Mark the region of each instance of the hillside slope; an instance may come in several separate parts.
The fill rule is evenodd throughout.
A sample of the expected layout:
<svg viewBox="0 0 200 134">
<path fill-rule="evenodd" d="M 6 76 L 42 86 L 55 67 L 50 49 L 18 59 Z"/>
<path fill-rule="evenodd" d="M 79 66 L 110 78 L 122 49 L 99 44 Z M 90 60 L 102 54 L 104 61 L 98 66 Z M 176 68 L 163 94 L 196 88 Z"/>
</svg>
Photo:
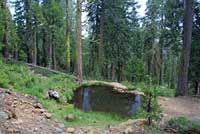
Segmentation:
<svg viewBox="0 0 200 134">
<path fill-rule="evenodd" d="M 64 125 L 65 124 L 62 124 L 52 120 L 52 115 L 45 110 L 35 97 L 32 97 L 28 95 L 25 95 L 17 94 L 13 92 L 4 90 L 5 89 L 0 89 L 0 134 L 29 134 L 33 134 L 31 133 L 38 134 L 50 134 L 63 133 L 67 131 Z"/>
</svg>

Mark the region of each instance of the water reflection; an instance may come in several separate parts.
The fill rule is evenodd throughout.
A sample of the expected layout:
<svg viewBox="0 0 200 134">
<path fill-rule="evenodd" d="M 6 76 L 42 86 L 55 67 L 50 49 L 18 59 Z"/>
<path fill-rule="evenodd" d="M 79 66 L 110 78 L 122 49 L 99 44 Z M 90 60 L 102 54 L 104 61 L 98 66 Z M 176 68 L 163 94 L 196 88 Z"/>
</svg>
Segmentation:
<svg viewBox="0 0 200 134">
<path fill-rule="evenodd" d="M 90 103 L 89 104 L 90 100 L 89 88 L 85 88 L 83 94 L 83 106 L 82 107 L 83 111 L 88 112 L 91 110 Z"/>
<path fill-rule="evenodd" d="M 142 96 L 138 95 L 134 98 L 132 105 L 131 104 L 131 109 L 129 110 L 128 115 L 132 115 L 137 112 L 137 111 L 141 105 L 141 97 Z"/>
</svg>

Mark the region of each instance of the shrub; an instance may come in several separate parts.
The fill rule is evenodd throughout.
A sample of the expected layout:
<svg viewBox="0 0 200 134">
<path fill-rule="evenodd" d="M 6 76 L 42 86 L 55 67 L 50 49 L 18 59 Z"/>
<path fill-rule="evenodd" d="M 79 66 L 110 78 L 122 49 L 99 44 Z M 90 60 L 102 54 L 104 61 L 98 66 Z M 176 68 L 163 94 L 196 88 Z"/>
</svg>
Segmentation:
<svg viewBox="0 0 200 134">
<path fill-rule="evenodd" d="M 9 86 L 9 81 L 10 83 L 8 76 L 5 72 L 0 72 L 0 87 L 4 88 L 8 88 Z"/>
<path fill-rule="evenodd" d="M 164 85 L 163 86 L 157 85 L 152 85 L 154 89 L 153 90 L 154 94 L 157 96 L 162 96 L 171 97 L 175 96 L 175 89 L 171 89 Z M 148 88 L 147 85 L 148 84 L 142 83 L 131 83 L 127 81 L 125 81 L 122 83 L 130 89 L 133 90 L 137 90 L 145 92 L 143 91 L 147 90 L 144 88 Z"/>
<path fill-rule="evenodd" d="M 184 134 L 199 134 L 200 132 L 200 121 L 193 121 L 188 119 L 184 117 L 180 117 L 178 118 L 173 118 L 169 120 L 166 124 L 166 128 L 172 128 L 179 131 L 179 133 Z"/>
</svg>

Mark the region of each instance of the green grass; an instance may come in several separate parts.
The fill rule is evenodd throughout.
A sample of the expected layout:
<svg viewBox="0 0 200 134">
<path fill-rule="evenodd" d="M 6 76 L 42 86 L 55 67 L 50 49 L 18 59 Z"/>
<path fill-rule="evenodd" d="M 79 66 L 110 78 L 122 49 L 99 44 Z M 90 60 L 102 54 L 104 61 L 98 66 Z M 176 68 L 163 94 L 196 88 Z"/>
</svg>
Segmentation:
<svg viewBox="0 0 200 134">
<path fill-rule="evenodd" d="M 179 133 L 184 134 L 200 134 L 200 121 L 193 121 L 188 119 L 184 117 L 180 117 L 178 118 L 173 118 L 169 120 L 166 124 L 166 128 L 172 128 L 176 130 L 178 130 Z"/>
<path fill-rule="evenodd" d="M 175 95 L 175 89 L 171 89 L 164 85 L 163 86 L 157 85 L 153 85 L 155 95 L 159 96 L 174 97 Z M 136 90 L 143 91 L 149 88 L 147 86 L 145 83 L 132 83 L 125 81 L 121 83 L 125 84 L 124 85 L 128 87 L 128 89 L 132 90 Z"/>
<path fill-rule="evenodd" d="M 159 129 L 159 128 L 154 127 L 150 126 L 145 126 L 144 130 L 144 134 L 162 134 L 162 133 Z"/>
<path fill-rule="evenodd" d="M 66 105 L 57 103 L 54 101 L 49 100 L 47 101 L 43 101 L 43 104 L 44 106 L 49 108 L 49 112 L 53 113 L 54 117 L 55 117 L 63 122 L 68 126 L 91 126 L 100 127 L 104 127 L 108 125 L 113 125 L 125 121 L 129 119 L 126 117 L 122 117 L 116 114 L 103 113 L 99 112 L 89 112 L 87 113 L 80 110 L 76 108 L 71 104 Z M 72 121 L 67 121 L 64 119 L 67 114 L 73 114 L 74 116 L 74 120 Z"/>
<path fill-rule="evenodd" d="M 73 91 L 79 86 L 73 78 L 73 76 L 68 75 L 61 73 L 56 73 L 56 74 L 43 70 L 37 68 L 33 68 L 33 70 L 36 69 L 36 72 L 42 74 L 47 74 L 48 78 L 38 76 L 38 75 L 32 73 L 26 65 L 22 64 L 15 63 L 9 62 L 9 64 L 4 63 L 0 59 L 0 87 L 2 88 L 11 89 L 16 92 L 25 94 L 29 94 L 38 98 L 38 99 L 43 105 L 54 117 L 68 126 L 85 126 L 89 125 L 97 127 L 102 127 L 113 124 L 117 124 L 124 121 L 129 119 L 126 117 L 122 117 L 118 115 L 114 114 L 95 112 L 86 113 L 76 108 L 71 104 L 69 104 L 73 97 Z M 55 89 L 60 93 L 61 97 L 61 102 L 57 102 L 52 100 L 46 99 L 45 93 L 49 89 Z M 69 114 L 74 114 L 75 120 L 70 122 L 63 119 Z"/>
<path fill-rule="evenodd" d="M 12 63 L 14 62 L 5 63 L 0 60 L 0 87 L 13 90 L 18 93 L 29 94 L 38 98 L 38 99 L 43 105 L 54 117 L 60 121 L 64 122 L 68 126 L 87 126 L 104 127 L 108 125 L 112 125 L 120 123 L 132 118 L 132 119 L 145 118 L 147 115 L 143 108 L 135 115 L 132 117 L 123 117 L 119 115 L 115 114 L 98 112 L 92 112 L 86 113 L 76 108 L 72 104 L 68 104 L 73 100 L 73 91 L 80 86 L 75 80 L 73 76 L 67 75 L 63 73 L 57 72 L 58 73 L 53 73 L 47 70 L 35 67 L 32 68 L 32 70 L 29 70 L 28 66 L 18 62 Z M 58 90 L 61 96 L 61 101 L 57 102 L 52 100 L 46 99 L 45 92 L 50 89 Z M 129 89 L 137 89 L 141 90 L 146 86 L 142 84 L 130 84 L 125 83 Z M 66 121 L 65 118 L 68 114 L 73 114 L 75 118 L 73 121 Z M 94 86 L 105 85 L 105 82 L 96 82 Z M 83 86 L 92 86 L 91 83 L 87 83 Z M 45 75 L 47 77 L 42 77 L 37 74 Z M 33 70 L 36 74 L 32 73 Z"/>
</svg>

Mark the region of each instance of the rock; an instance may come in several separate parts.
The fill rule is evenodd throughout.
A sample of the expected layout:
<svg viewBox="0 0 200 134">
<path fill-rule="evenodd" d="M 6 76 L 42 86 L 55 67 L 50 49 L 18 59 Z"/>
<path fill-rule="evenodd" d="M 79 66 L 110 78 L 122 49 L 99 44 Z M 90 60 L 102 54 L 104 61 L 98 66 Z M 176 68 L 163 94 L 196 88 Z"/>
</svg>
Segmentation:
<svg viewBox="0 0 200 134">
<path fill-rule="evenodd" d="M 61 128 L 65 128 L 65 125 L 61 123 L 57 125 Z"/>
<path fill-rule="evenodd" d="M 67 133 L 74 133 L 75 132 L 75 128 L 67 128 Z"/>
<path fill-rule="evenodd" d="M 1 123 L 5 122 L 8 118 L 9 120 L 9 116 L 8 113 L 4 112 L 5 111 L 0 111 L 0 123 Z"/>
<path fill-rule="evenodd" d="M 60 128 L 55 128 L 56 130 L 56 134 L 63 134 L 63 130 Z"/>
<path fill-rule="evenodd" d="M 4 92 L 10 95 L 13 93 L 9 90 L 7 90 Z"/>
<path fill-rule="evenodd" d="M 47 110 L 43 109 L 35 109 L 31 112 L 36 113 L 43 113 Z"/>
<path fill-rule="evenodd" d="M 33 132 L 37 132 L 38 130 L 38 128 L 34 128 Z"/>
<path fill-rule="evenodd" d="M 126 128 L 124 132 L 124 134 L 133 134 L 134 131 L 133 130 L 131 126 L 130 126 Z"/>
<path fill-rule="evenodd" d="M 73 121 L 74 119 L 74 115 L 72 114 L 68 114 L 65 118 L 65 120 L 69 121 Z"/>
<path fill-rule="evenodd" d="M 17 119 L 17 116 L 15 110 L 12 108 L 8 108 L 6 111 L 9 117 L 9 119 Z"/>
<path fill-rule="evenodd" d="M 17 101 L 14 101 L 12 104 L 13 107 L 16 108 L 18 103 Z"/>
<path fill-rule="evenodd" d="M 94 131 L 90 128 L 86 130 L 82 130 L 85 132 L 83 133 L 90 134 L 94 134 Z"/>
<path fill-rule="evenodd" d="M 58 92 L 54 90 L 49 90 L 47 93 L 49 98 L 56 100 L 59 100 L 60 98 L 60 96 Z"/>
<path fill-rule="evenodd" d="M 42 109 L 42 105 L 40 103 L 36 103 L 32 106 L 34 106 L 34 108 Z"/>
<path fill-rule="evenodd" d="M 44 113 L 45 118 L 50 119 L 51 119 L 52 115 L 49 113 Z"/>
</svg>

